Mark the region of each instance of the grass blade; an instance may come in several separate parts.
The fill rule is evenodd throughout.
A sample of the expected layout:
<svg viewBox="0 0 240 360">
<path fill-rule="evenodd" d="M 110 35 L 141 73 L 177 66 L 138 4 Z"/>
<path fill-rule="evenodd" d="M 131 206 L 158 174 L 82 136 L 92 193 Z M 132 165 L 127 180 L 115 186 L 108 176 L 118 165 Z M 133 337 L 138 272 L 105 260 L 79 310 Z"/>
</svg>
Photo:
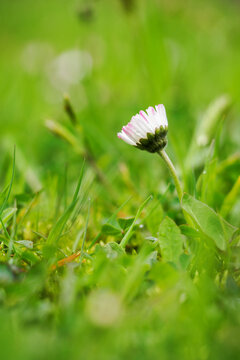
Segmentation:
<svg viewBox="0 0 240 360">
<path fill-rule="evenodd" d="M 73 211 L 77 203 L 78 199 L 78 195 L 81 185 L 83 177 L 84 163 L 83 163 L 80 175 L 76 189 L 71 203 L 67 208 L 65 211 L 55 224 L 51 230 L 48 237 L 47 242 L 48 245 L 57 245 L 59 238 L 60 238 L 65 226 Z"/>
<path fill-rule="evenodd" d="M 11 179 L 8 191 L 2 205 L 0 209 L 0 218 L 1 216 L 3 211 L 6 205 L 10 195 L 13 183 L 14 176 L 15 172 L 15 147 L 14 145 L 13 157 L 13 161 L 12 172 Z"/>
<path fill-rule="evenodd" d="M 125 248 L 128 242 L 132 235 L 133 228 L 143 209 L 146 205 L 152 198 L 152 195 L 150 195 L 139 207 L 133 222 L 129 228 L 127 232 L 121 241 L 120 246 L 124 248 Z"/>
</svg>

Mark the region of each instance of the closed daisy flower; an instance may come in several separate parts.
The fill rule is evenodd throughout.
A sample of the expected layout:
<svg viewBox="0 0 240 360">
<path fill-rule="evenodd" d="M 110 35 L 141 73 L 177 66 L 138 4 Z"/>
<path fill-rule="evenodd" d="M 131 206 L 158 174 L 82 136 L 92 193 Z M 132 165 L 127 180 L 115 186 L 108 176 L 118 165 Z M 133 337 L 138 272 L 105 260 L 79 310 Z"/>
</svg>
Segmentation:
<svg viewBox="0 0 240 360">
<path fill-rule="evenodd" d="M 140 111 L 139 113 L 132 117 L 131 121 L 125 126 L 123 126 L 122 131 L 118 133 L 118 137 L 127 143 L 140 149 L 145 150 L 151 153 L 157 153 L 163 160 L 167 166 L 173 178 L 176 188 L 180 202 L 183 195 L 183 191 L 174 166 L 164 149 L 167 145 L 167 141 L 168 123 L 165 108 L 163 104 L 154 106 L 156 108 L 150 107 L 145 111 Z"/>
<path fill-rule="evenodd" d="M 150 107 L 145 111 L 147 112 L 141 111 L 133 117 L 127 125 L 123 127 L 121 132 L 118 133 L 118 137 L 125 141 L 125 142 L 138 148 L 152 153 L 161 151 L 165 147 L 167 143 L 166 137 L 168 129 L 168 123 L 165 108 L 163 104 L 161 104 L 154 107 L 156 108 Z"/>
</svg>

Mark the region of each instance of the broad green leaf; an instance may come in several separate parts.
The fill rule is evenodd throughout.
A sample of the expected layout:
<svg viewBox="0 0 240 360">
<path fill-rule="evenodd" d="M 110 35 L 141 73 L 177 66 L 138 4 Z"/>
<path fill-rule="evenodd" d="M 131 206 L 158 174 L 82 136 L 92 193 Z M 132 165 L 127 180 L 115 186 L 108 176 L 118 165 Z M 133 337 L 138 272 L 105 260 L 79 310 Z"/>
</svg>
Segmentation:
<svg viewBox="0 0 240 360">
<path fill-rule="evenodd" d="M 160 223 L 162 221 L 163 217 L 163 210 L 161 204 L 161 202 L 157 199 L 149 206 L 150 208 L 149 214 L 146 219 L 147 228 L 149 229 L 150 233 L 154 236 L 156 236 L 158 232 Z"/>
<path fill-rule="evenodd" d="M 102 227 L 101 233 L 104 234 L 108 235 L 119 236 L 123 234 L 132 224 L 134 220 L 134 218 L 119 218 L 113 217 L 115 218 L 110 218 Z"/>
<path fill-rule="evenodd" d="M 191 227 L 191 226 L 183 224 L 179 226 L 180 229 L 182 234 L 189 238 L 199 238 L 200 234 L 198 230 Z"/>
<path fill-rule="evenodd" d="M 17 210 L 17 208 L 8 208 L 2 211 L 2 213 L 1 218 L 4 225 L 9 221 Z M 0 221 L 0 231 L 2 228 L 2 224 Z"/>
<path fill-rule="evenodd" d="M 101 233 L 107 235 L 118 236 L 122 234 L 122 229 L 120 227 L 116 227 L 110 224 L 104 224 L 102 227 Z"/>
<path fill-rule="evenodd" d="M 189 195 L 185 193 L 182 199 L 182 207 L 191 217 L 194 222 L 197 226 L 206 236 L 214 241 L 217 247 L 221 250 L 225 250 L 227 243 L 231 238 L 233 234 L 236 230 L 236 228 L 227 222 L 211 208 L 205 204 Z"/>
<path fill-rule="evenodd" d="M 117 219 L 118 223 L 123 231 L 124 230 L 125 230 L 129 228 L 132 224 L 134 220 L 134 218 L 132 217 L 130 218 L 119 218 Z"/>
<path fill-rule="evenodd" d="M 180 260 L 179 259 L 180 255 L 183 253 L 183 238 L 179 228 L 178 227 L 173 220 L 167 217 L 162 221 L 162 222 L 160 226 L 159 233 L 159 240 L 162 256 L 165 261 L 168 261 L 176 263 Z"/>
<path fill-rule="evenodd" d="M 117 220 L 117 214 L 116 216 L 112 216 L 111 218 L 107 220 L 107 222 L 102 225 L 101 233 L 107 235 L 112 235 L 114 236 L 121 235 L 122 231 L 122 230 Z"/>
</svg>

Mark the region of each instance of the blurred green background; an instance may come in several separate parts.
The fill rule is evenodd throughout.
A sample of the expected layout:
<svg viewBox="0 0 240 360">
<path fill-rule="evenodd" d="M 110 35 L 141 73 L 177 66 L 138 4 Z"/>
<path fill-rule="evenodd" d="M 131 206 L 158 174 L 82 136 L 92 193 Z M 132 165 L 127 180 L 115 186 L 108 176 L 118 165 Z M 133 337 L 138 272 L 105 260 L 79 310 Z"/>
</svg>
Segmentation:
<svg viewBox="0 0 240 360">
<path fill-rule="evenodd" d="M 0 0 L 0 152 L 0 186 L 3 190 L 11 176 L 13 148 L 16 144 L 16 171 L 9 205 L 18 207 L 17 216 L 9 226 L 17 240 L 33 241 L 33 251 L 11 257 L 11 252 L 1 245 L 0 270 L 0 358 L 5 359 L 156 359 L 237 359 L 239 355 L 239 247 L 223 254 L 212 246 L 198 248 L 196 240 L 189 246 L 185 242 L 180 264 L 162 260 L 162 252 L 155 263 L 154 251 L 140 247 L 148 239 L 156 236 L 160 221 L 167 215 L 179 225 L 185 222 L 168 171 L 158 157 L 132 148 L 118 139 L 116 135 L 137 111 L 161 103 L 165 105 L 169 122 L 168 151 L 181 177 L 185 190 L 218 211 L 237 228 L 240 224 L 239 178 L 240 90 L 240 3 L 236 0 L 43 0 Z M 88 246 L 95 238 L 101 245 L 93 255 L 90 265 L 87 260 L 82 266 L 61 268 L 57 273 L 51 272 L 45 258 L 43 245 L 53 225 L 68 206 L 85 156 L 86 162 L 81 200 L 74 221 L 69 223 L 59 246 L 58 260 L 79 250 L 84 229 Z M 128 218 L 135 215 L 140 204 L 149 194 L 153 194 L 153 204 L 145 211 L 136 236 L 127 250 L 128 255 L 117 254 L 104 242 L 118 242 L 128 225 Z M 129 203 L 119 211 L 123 226 L 114 233 L 100 230 L 109 217 L 131 196 Z M 66 93 L 78 120 L 70 119 L 64 108 Z M 203 147 L 198 130 L 209 137 Z M 213 137 L 216 141 L 213 157 L 210 144 Z M 88 224 L 88 195 L 92 200 Z M 227 197 L 235 185 L 237 190 Z M 1 243 L 4 235 L 1 229 Z"/>
<path fill-rule="evenodd" d="M 6 1 L 2 0 L 0 5 L 1 21 L 0 25 L 1 59 L 0 105 L 1 111 L 1 138 L 11 137 L 27 157 L 30 162 L 38 166 L 51 167 L 64 156 L 59 147 L 59 142 L 54 141 L 43 125 L 46 118 L 61 116 L 62 93 L 69 93 L 82 125 L 91 130 L 91 137 L 100 143 L 100 137 L 107 142 L 100 147 L 101 153 L 106 153 L 111 148 L 118 155 L 124 152 L 124 157 L 128 156 L 129 149 L 116 138 L 115 133 L 137 112 L 152 104 L 165 103 L 170 125 L 170 134 L 179 147 L 178 152 L 185 153 L 193 129 L 200 116 L 210 102 L 223 93 L 229 94 L 234 102 L 240 97 L 239 80 L 240 51 L 239 46 L 239 3 L 235 1 L 150 1 L 135 0 L 87 1 Z M 234 109 L 239 113 L 239 103 L 236 102 Z M 233 139 L 238 136 L 237 132 L 232 132 Z"/>
</svg>

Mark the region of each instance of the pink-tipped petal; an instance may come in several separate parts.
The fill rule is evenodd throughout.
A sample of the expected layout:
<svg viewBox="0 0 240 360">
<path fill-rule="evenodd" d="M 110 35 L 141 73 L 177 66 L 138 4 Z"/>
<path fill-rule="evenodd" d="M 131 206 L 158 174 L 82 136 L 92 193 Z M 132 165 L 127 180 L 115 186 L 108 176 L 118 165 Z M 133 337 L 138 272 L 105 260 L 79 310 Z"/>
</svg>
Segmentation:
<svg viewBox="0 0 240 360">
<path fill-rule="evenodd" d="M 142 118 L 148 123 L 149 123 L 148 117 L 145 112 L 141 110 L 139 113 Z"/>
<path fill-rule="evenodd" d="M 148 132 L 148 128 L 147 127 L 141 120 L 140 118 L 140 122 L 138 118 L 132 118 L 130 123 L 135 132 L 137 132 L 141 138 L 144 138 L 145 137 L 147 132 Z"/>
<path fill-rule="evenodd" d="M 118 133 L 117 136 L 121 139 L 127 143 L 131 145 L 136 145 L 134 141 L 127 136 L 127 135 L 122 132 L 120 133 Z"/>
<path fill-rule="evenodd" d="M 150 105 L 149 109 L 152 113 L 152 115 L 155 115 L 155 109 L 151 106 Z"/>
<path fill-rule="evenodd" d="M 161 103 L 153 108 L 152 106 L 147 109 L 146 112 L 142 110 L 137 114 L 132 117 L 130 122 L 125 126 L 123 126 L 122 131 L 118 133 L 118 137 L 129 144 L 133 145 L 137 145 L 141 139 L 147 139 L 149 133 L 153 135 L 155 134 L 156 130 L 162 126 L 166 128 L 168 125 L 165 108 Z M 161 146 L 166 146 L 161 142 L 156 143 L 156 149 L 161 148 Z M 147 147 L 145 149 L 149 151 Z"/>
<path fill-rule="evenodd" d="M 136 133 L 137 132 L 133 131 L 130 127 L 129 129 L 129 124 L 128 124 L 122 128 L 122 130 L 130 139 L 136 143 L 137 141 L 138 143 L 139 137 Z"/>
<path fill-rule="evenodd" d="M 166 112 L 165 108 L 163 104 L 160 104 L 156 106 L 156 110 L 159 115 L 162 127 L 163 126 L 167 126 L 168 124 L 166 113 Z"/>
</svg>

